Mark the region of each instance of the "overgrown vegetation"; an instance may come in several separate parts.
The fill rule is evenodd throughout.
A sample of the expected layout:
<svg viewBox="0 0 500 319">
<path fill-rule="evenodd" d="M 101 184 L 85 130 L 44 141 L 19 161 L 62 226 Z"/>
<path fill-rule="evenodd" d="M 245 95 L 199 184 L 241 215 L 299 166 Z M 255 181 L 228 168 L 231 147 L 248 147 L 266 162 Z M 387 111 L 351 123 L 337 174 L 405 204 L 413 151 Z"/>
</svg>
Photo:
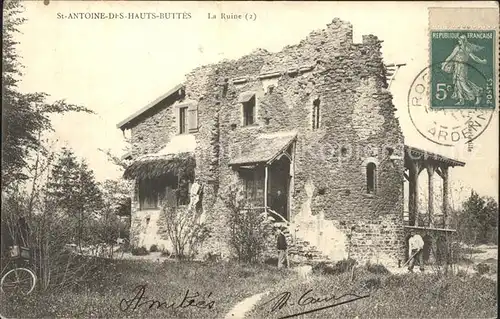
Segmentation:
<svg viewBox="0 0 500 319">
<path fill-rule="evenodd" d="M 452 275 L 446 276 L 430 274 L 423 275 L 417 274 L 394 275 L 390 274 L 369 272 L 366 267 L 356 267 L 354 276 L 349 272 L 345 272 L 335 275 L 321 275 L 313 276 L 310 281 L 304 282 L 293 280 L 284 282 L 282 286 L 278 286 L 257 304 L 248 315 L 249 318 L 280 318 L 354 299 L 356 296 L 368 296 L 336 307 L 329 307 L 325 309 L 306 314 L 307 318 L 465 318 L 488 318 L 496 316 L 497 304 L 496 283 L 489 279 L 478 276 L 473 277 Z M 277 298 L 269 302 L 274 297 L 282 295 L 285 291 L 290 293 L 289 302 L 282 308 L 273 310 L 273 306 L 278 302 Z M 331 298 L 327 302 L 318 301 L 327 298 Z"/>
<path fill-rule="evenodd" d="M 168 222 L 166 224 L 166 229 L 167 235 L 173 246 L 173 252 L 178 259 L 183 259 L 190 258 L 195 256 L 200 246 L 210 234 L 210 230 L 200 219 L 201 210 L 196 206 L 185 206 L 173 207 L 166 204 L 162 210 L 162 214 L 165 214 L 165 218 Z"/>
<path fill-rule="evenodd" d="M 229 186 L 221 197 L 229 211 L 229 221 L 230 235 L 229 242 L 237 258 L 241 262 L 257 262 L 261 260 L 273 235 L 272 230 L 272 226 L 266 213 L 262 211 L 250 209 L 246 208 L 242 189 L 235 184 Z"/>
<path fill-rule="evenodd" d="M 375 264 L 367 263 L 366 266 L 366 270 L 371 273 L 378 274 L 383 274 L 385 275 L 390 273 L 389 271 L 384 265 L 380 264 Z"/>
<path fill-rule="evenodd" d="M 149 252 L 147 248 L 143 246 L 139 247 L 133 247 L 131 250 L 131 254 L 135 256 L 144 256 L 149 254 Z"/>
<path fill-rule="evenodd" d="M 36 179 L 34 167 L 40 166 L 40 157 L 47 156 L 49 152 L 44 144 L 44 133 L 52 129 L 51 116 L 64 114 L 70 112 L 76 112 L 93 113 L 93 111 L 85 107 L 69 103 L 62 99 L 52 103 L 47 102 L 48 94 L 42 92 L 24 93 L 19 91 L 17 85 L 22 75 L 23 68 L 16 50 L 17 42 L 15 38 L 19 31 L 18 27 L 26 21 L 18 16 L 24 9 L 19 1 L 9 1 L 4 5 L 3 28 L 2 33 L 3 37 L 2 58 L 2 189 L 12 191 L 17 189 L 20 182 Z M 36 189 L 36 184 L 32 187 Z"/>
<path fill-rule="evenodd" d="M 458 232 L 458 239 L 463 242 L 469 244 L 498 244 L 498 204 L 493 198 L 485 196 L 479 196 L 476 192 L 472 191 L 468 199 L 462 204 L 462 208 L 458 211 L 455 212 L 454 221 L 454 225 Z"/>
<path fill-rule="evenodd" d="M 86 107 L 68 103 L 61 99 L 53 103 L 48 102 L 49 96 L 44 92 L 26 93 L 18 91 L 17 84 L 22 74 L 22 65 L 16 51 L 17 43 L 15 39 L 19 27 L 25 20 L 18 15 L 24 10 L 19 1 L 9 1 L 4 7 L 2 94 L 2 208 L 1 212 L 2 234 L 2 267 L 8 260 L 8 246 L 21 245 L 31 248 L 31 267 L 37 275 L 38 279 L 37 289 L 54 291 L 63 287 L 70 288 L 81 283 L 99 266 L 94 259 L 83 259 L 75 253 L 93 253 L 112 258 L 117 237 L 127 233 L 127 227 L 119 219 L 110 193 L 102 192 L 105 188 L 96 181 L 92 170 L 68 148 L 57 151 L 53 142 L 46 137 L 53 130 L 51 118 L 73 112 L 95 114 Z"/>
<path fill-rule="evenodd" d="M 178 262 L 168 261 L 161 263 L 149 263 L 145 261 L 117 260 L 99 260 L 103 261 L 97 271 L 90 274 L 96 279 L 89 282 L 84 282 L 77 288 L 58 292 L 44 293 L 37 292 L 27 298 L 21 297 L 8 300 L 4 298 L 0 300 L 0 312 L 7 317 L 24 318 L 88 318 L 92 317 L 107 318 L 214 318 L 223 318 L 236 303 L 254 294 L 259 293 L 271 286 L 281 286 L 283 282 L 292 278 L 293 273 L 286 271 L 277 271 L 276 267 L 221 262 L 215 263 L 204 263 L 189 261 Z M 196 300 L 214 301 L 213 309 L 202 309 L 195 307 L 181 307 L 173 308 L 152 306 L 149 310 L 149 302 L 135 310 L 120 308 L 121 299 L 131 300 L 134 296 L 138 285 L 146 285 L 145 293 L 143 301 L 152 300 L 179 304 L 189 288 L 189 296 L 199 295 Z"/>
<path fill-rule="evenodd" d="M 326 275 L 336 275 L 341 274 L 346 272 L 350 272 L 357 262 L 353 259 L 344 259 L 334 263 L 320 262 L 314 265 L 312 269 L 313 273 L 317 274 Z"/>
</svg>

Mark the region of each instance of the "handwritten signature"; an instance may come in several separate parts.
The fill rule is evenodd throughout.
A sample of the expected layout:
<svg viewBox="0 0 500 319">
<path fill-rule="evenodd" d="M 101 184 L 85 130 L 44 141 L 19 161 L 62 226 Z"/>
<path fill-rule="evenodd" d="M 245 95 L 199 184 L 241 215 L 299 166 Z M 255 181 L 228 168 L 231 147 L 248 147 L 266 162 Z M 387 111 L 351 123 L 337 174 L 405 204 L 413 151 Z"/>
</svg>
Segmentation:
<svg viewBox="0 0 500 319">
<path fill-rule="evenodd" d="M 314 289 L 310 289 L 305 292 L 297 299 L 292 299 L 292 293 L 287 291 L 279 294 L 264 303 L 263 305 L 272 304 L 270 312 L 275 312 L 280 310 L 287 306 L 299 305 L 305 307 L 304 306 L 325 304 L 331 302 L 335 303 L 324 306 L 282 317 L 280 319 L 296 317 L 297 316 L 314 312 L 352 302 L 369 297 L 371 294 L 357 295 L 359 294 L 350 293 L 339 295 L 315 296 L 312 295 Z"/>
<path fill-rule="evenodd" d="M 209 310 L 214 308 L 215 304 L 215 301 L 211 301 L 205 300 L 211 297 L 212 293 L 210 292 L 205 296 L 197 292 L 192 293 L 189 289 L 187 289 L 182 300 L 180 302 L 174 301 L 161 301 L 144 297 L 147 285 L 139 285 L 132 291 L 136 294 L 130 299 L 123 298 L 120 302 L 120 310 L 124 312 L 137 310 L 141 307 L 151 309 L 178 309 L 182 308 L 195 307 L 199 309 L 205 309 Z"/>
</svg>

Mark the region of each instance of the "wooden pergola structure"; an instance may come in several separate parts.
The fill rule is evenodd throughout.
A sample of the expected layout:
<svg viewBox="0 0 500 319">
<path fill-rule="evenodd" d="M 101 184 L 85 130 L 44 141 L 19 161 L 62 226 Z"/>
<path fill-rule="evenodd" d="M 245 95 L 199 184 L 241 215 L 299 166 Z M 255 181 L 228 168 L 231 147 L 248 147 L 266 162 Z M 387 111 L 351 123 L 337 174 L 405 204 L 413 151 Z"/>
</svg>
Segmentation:
<svg viewBox="0 0 500 319">
<path fill-rule="evenodd" d="M 448 224 L 449 210 L 449 168 L 457 166 L 463 167 L 466 163 L 456 160 L 434 153 L 413 147 L 405 145 L 405 154 L 404 159 L 405 171 L 404 175 L 409 184 L 409 226 L 421 226 L 435 228 L 446 228 Z M 427 225 L 419 225 L 418 215 L 419 213 L 419 182 L 418 178 L 420 174 L 424 169 L 426 170 L 430 181 L 431 181 L 435 173 L 441 177 L 443 182 L 443 219 L 440 223 L 435 223 L 434 218 L 434 187 L 432 182 L 428 182 L 428 197 L 427 220 Z"/>
</svg>

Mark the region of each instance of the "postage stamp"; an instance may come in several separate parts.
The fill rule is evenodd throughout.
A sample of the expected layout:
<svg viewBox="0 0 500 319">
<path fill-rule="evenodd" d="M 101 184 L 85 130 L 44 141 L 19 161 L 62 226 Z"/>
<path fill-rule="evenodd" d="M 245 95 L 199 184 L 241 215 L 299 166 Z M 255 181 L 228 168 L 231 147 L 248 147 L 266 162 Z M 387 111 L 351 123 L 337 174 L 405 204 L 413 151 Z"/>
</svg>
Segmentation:
<svg viewBox="0 0 500 319">
<path fill-rule="evenodd" d="M 497 87 L 498 77 L 498 34 L 497 11 L 483 8 L 468 8 L 434 7 L 428 9 L 429 18 L 428 39 L 428 62 L 415 77 L 409 89 L 407 99 L 409 116 L 412 123 L 421 136 L 434 143 L 443 146 L 467 145 L 469 150 L 472 150 L 472 142 L 484 133 L 492 121 L 498 101 Z"/>
<path fill-rule="evenodd" d="M 416 76 L 409 89 L 407 102 L 410 119 L 420 135 L 430 141 L 443 146 L 451 146 L 469 143 L 475 140 L 485 131 L 492 119 L 494 111 L 488 108 L 462 108 L 458 109 L 444 108 L 433 109 L 430 96 L 430 80 L 434 70 L 443 64 L 439 63 L 426 67 Z M 448 91 L 442 94 L 448 94 Z"/>
<path fill-rule="evenodd" d="M 468 31 L 460 30 L 442 30 L 430 32 L 430 49 L 432 69 L 430 73 L 431 87 L 430 104 L 432 108 L 438 109 L 461 108 L 490 109 L 495 108 L 494 74 L 497 62 L 494 57 L 496 35 L 494 30 L 487 31 L 481 30 Z"/>
</svg>

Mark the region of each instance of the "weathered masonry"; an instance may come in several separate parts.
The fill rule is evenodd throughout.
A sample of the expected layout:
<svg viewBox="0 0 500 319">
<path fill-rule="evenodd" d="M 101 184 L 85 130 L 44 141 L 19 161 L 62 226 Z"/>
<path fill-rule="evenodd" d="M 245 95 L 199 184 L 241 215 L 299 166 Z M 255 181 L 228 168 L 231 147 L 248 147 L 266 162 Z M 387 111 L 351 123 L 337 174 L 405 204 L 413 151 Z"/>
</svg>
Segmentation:
<svg viewBox="0 0 500 319">
<path fill-rule="evenodd" d="M 403 184 L 406 175 L 416 190 L 418 174 L 426 164 L 429 170 L 446 178 L 449 166 L 464 166 L 461 162 L 405 146 L 403 137 L 388 88 L 388 79 L 392 80 L 381 54 L 381 41 L 373 35 L 363 36 L 362 43 L 353 43 L 351 24 L 335 19 L 324 30 L 314 31 L 297 45 L 288 46 L 276 54 L 259 49 L 237 60 L 199 67 L 186 76 L 186 81 L 118 124 L 119 129 L 131 131 L 132 151 L 130 155 L 134 162 L 125 173 L 126 177 L 136 180 L 132 204 L 133 242 L 137 245 L 168 245 L 164 231 L 165 220 L 160 215 L 160 205 L 180 206 L 189 204 L 191 184 L 201 185 L 200 201 L 204 220 L 212 226 L 214 233 L 204 247 L 205 251 L 229 254 L 227 214 L 219 196 L 231 185 L 237 184 L 244 188 L 248 207 L 257 213 L 265 212 L 286 226 L 294 245 L 293 253 L 335 259 L 351 258 L 394 263 L 405 258 L 405 226 L 412 226 L 417 211 L 414 197 L 410 219 L 403 213 Z M 188 176 L 187 182 L 181 183 L 179 177 Z"/>
</svg>

